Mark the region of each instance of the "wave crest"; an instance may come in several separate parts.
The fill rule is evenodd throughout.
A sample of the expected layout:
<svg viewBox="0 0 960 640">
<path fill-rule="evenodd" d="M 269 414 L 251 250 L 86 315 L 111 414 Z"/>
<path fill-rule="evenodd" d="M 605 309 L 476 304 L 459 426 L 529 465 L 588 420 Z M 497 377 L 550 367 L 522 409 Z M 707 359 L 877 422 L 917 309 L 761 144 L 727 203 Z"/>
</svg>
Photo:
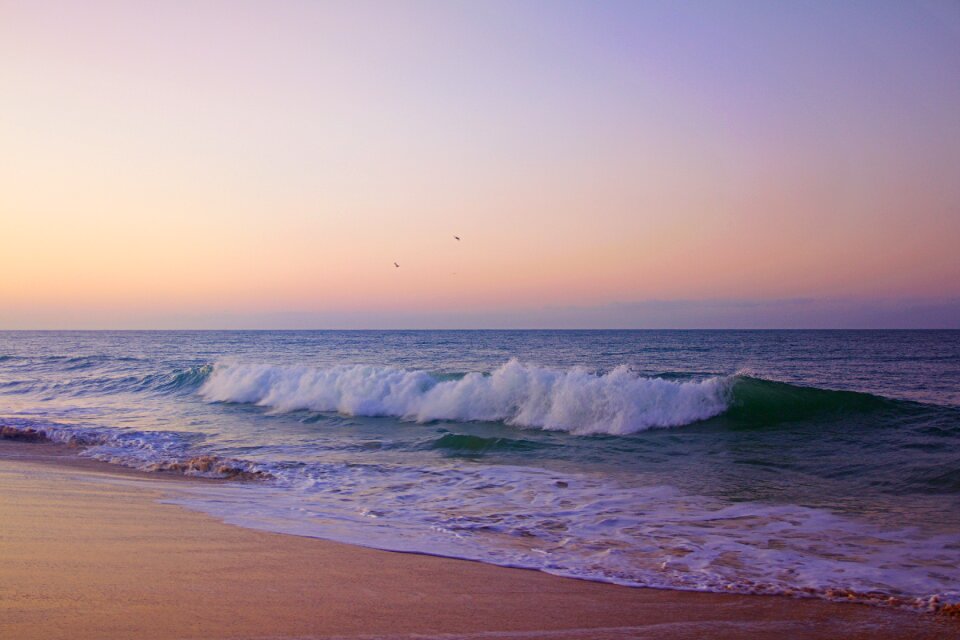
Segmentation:
<svg viewBox="0 0 960 640">
<path fill-rule="evenodd" d="M 489 374 L 471 373 L 455 380 L 441 380 L 427 372 L 369 365 L 348 365 L 325 368 L 218 362 L 198 392 L 208 401 L 250 403 L 280 411 L 310 410 L 367 416 L 392 416 L 419 422 L 438 420 L 465 421 L 497 421 L 517 426 L 566 431 L 578 434 L 629 434 L 651 428 L 681 426 L 716 416 L 729 408 L 733 378 L 717 377 L 699 381 L 677 381 L 639 376 L 623 366 L 601 375 L 579 367 L 561 370 L 520 363 L 512 359 Z"/>
</svg>

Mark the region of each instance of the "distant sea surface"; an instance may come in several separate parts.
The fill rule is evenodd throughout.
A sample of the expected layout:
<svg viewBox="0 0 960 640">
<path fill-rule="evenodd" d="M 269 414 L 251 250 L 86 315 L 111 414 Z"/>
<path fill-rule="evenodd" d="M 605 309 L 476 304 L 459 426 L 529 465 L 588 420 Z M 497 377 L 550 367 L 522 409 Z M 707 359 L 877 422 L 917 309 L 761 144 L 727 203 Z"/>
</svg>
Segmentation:
<svg viewBox="0 0 960 640">
<path fill-rule="evenodd" d="M 227 477 L 232 483 L 197 483 L 178 501 L 237 524 L 382 548 L 457 557 L 627 585 L 743 593 L 782 593 L 930 609 L 960 600 L 960 331 L 383 331 L 230 332 L 0 332 L 0 424 L 8 435 L 35 434 L 78 445 L 78 454 L 147 470 Z"/>
</svg>

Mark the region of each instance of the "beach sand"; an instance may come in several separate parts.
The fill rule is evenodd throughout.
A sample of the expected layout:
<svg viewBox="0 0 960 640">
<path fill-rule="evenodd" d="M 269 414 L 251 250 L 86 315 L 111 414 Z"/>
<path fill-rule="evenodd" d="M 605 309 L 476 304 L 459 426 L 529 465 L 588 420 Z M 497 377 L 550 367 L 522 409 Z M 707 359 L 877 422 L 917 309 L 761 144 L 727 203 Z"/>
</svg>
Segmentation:
<svg viewBox="0 0 960 640">
<path fill-rule="evenodd" d="M 0 441 L 0 638 L 7 639 L 204 638 L 276 638 L 383 637 L 612 639 L 617 638 L 939 638 L 960 638 L 960 625 L 956 619 L 849 604 L 771 596 L 747 596 L 630 588 L 551 576 L 543 573 L 421 555 L 386 552 L 309 538 L 255 531 L 221 523 L 212 517 L 158 501 L 176 492 L 178 483 L 202 481 L 160 474 L 144 474 L 76 457 L 73 451 L 58 445 Z"/>
</svg>

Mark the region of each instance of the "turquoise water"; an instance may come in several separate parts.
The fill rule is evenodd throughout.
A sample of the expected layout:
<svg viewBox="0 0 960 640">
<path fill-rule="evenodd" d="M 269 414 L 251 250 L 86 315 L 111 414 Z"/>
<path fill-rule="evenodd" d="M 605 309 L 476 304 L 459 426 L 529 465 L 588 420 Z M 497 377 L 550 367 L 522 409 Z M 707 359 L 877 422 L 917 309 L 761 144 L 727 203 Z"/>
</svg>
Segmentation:
<svg viewBox="0 0 960 640">
<path fill-rule="evenodd" d="M 960 598 L 960 332 L 730 331 L 609 331 L 343 332 L 0 332 L 0 426 L 82 444 L 81 454 L 139 468 L 260 479 L 193 489 L 186 503 L 238 524 L 386 548 L 461 557 L 625 584 L 688 589 L 814 595 L 926 607 Z"/>
</svg>

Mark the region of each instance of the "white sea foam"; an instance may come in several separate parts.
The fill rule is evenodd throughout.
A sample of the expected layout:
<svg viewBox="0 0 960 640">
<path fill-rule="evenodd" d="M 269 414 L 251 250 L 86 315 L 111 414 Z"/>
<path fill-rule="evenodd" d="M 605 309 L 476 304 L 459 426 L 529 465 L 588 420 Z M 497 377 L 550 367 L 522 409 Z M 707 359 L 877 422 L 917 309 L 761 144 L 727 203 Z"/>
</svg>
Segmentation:
<svg viewBox="0 0 960 640">
<path fill-rule="evenodd" d="M 717 377 L 701 381 L 676 381 L 638 376 L 623 365 L 601 375 L 580 367 L 558 370 L 510 361 L 488 374 L 470 373 L 456 380 L 440 380 L 428 372 L 369 365 L 348 365 L 323 368 L 218 362 L 199 392 L 207 401 L 251 403 L 281 411 L 312 410 L 366 416 L 391 416 L 422 423 L 433 420 L 472 421 L 500 421 L 516 426 L 568 431 L 579 434 L 604 433 L 622 435 L 657 427 L 675 427 L 710 418 L 727 410 L 733 378 Z"/>
<path fill-rule="evenodd" d="M 24 440 L 38 442 L 48 441 L 76 448 L 79 455 L 144 471 L 160 471 L 177 472 L 192 476 L 235 479 L 272 479 L 273 475 L 254 462 L 220 456 L 191 445 L 197 434 L 162 431 L 148 432 L 117 428 L 72 425 L 22 418 L 0 417 L 0 439 Z"/>
<path fill-rule="evenodd" d="M 329 539 L 377 548 L 463 558 L 631 586 L 762 594 L 791 594 L 935 610 L 940 604 L 960 601 L 960 535 L 926 536 L 912 529 L 886 530 L 855 519 L 796 505 L 769 505 L 750 501 L 731 505 L 709 497 L 688 495 L 672 487 L 625 484 L 593 474 L 567 473 L 511 465 L 471 466 L 441 462 L 430 466 L 345 464 L 319 463 L 305 467 L 272 469 L 281 486 L 264 485 L 192 487 L 171 501 L 216 515 L 230 523 L 266 530 Z"/>
</svg>

